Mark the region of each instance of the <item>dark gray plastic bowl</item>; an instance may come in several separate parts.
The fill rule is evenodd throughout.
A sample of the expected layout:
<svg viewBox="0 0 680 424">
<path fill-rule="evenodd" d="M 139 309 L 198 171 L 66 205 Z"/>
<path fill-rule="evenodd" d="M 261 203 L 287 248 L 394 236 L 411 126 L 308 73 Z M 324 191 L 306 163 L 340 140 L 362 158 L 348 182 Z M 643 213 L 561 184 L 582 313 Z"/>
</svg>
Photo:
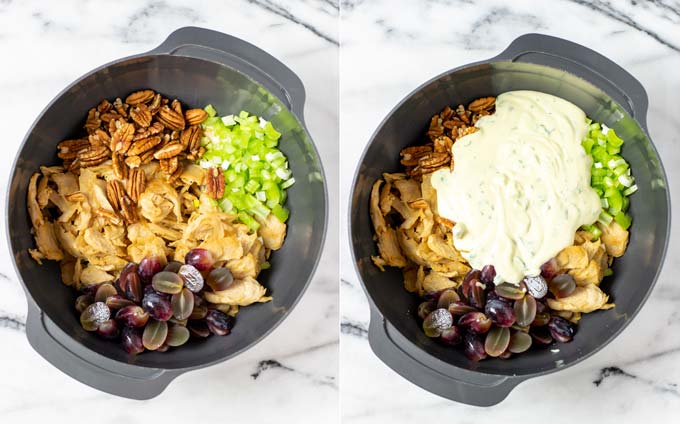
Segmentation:
<svg viewBox="0 0 680 424">
<path fill-rule="evenodd" d="M 83 76 L 58 95 L 37 118 L 21 146 L 12 171 L 7 202 L 7 228 L 15 265 L 28 299 L 27 336 L 34 349 L 59 369 L 84 383 L 104 391 L 129 398 L 144 399 L 156 396 L 176 377 L 182 373 L 226 360 L 253 346 L 282 322 L 301 297 L 310 281 L 320 256 L 326 229 L 327 203 L 324 175 L 318 154 L 303 122 L 304 88 L 298 77 L 278 60 L 256 47 L 236 38 L 213 31 L 197 28 L 182 28 L 171 34 L 164 43 L 150 52 L 109 63 Z M 287 205 L 291 210 L 286 241 L 283 247 L 271 256 L 271 269 L 262 273 L 259 279 L 274 297 L 273 301 L 242 308 L 232 333 L 225 337 L 211 337 L 165 353 L 147 352 L 137 356 L 128 356 L 118 344 L 102 340 L 82 329 L 73 306 L 76 292 L 60 282 L 60 271 L 55 261 L 39 266 L 28 256 L 27 249 L 34 247 L 29 217 L 26 210 L 26 192 L 30 176 L 45 164 L 57 164 L 56 143 L 78 133 L 88 110 L 104 98 L 112 99 L 142 88 L 152 88 L 171 98 L 177 98 L 190 107 L 202 107 L 210 102 L 222 115 L 246 110 L 269 120 L 282 134 L 280 148 L 286 154 L 297 183 L 291 187 Z"/>
<path fill-rule="evenodd" d="M 502 54 L 489 60 L 454 69 L 436 77 L 415 90 L 396 106 L 379 126 L 365 150 L 355 177 L 350 208 L 350 237 L 355 263 L 371 307 L 369 342 L 377 356 L 402 376 L 427 390 L 452 400 L 480 406 L 494 405 L 504 399 L 515 386 L 526 379 L 554 372 L 580 362 L 606 345 L 627 326 L 640 309 L 652 290 L 665 256 L 670 226 L 670 202 L 665 174 L 658 154 L 650 140 L 646 129 L 647 95 L 639 82 L 617 65 L 590 49 L 558 38 L 535 34 L 518 37 Z M 372 263 L 370 257 L 376 253 L 369 213 L 369 200 L 372 183 L 384 172 L 399 171 L 398 154 L 401 149 L 421 141 L 431 117 L 445 106 L 468 102 L 476 98 L 521 89 L 536 90 L 556 95 L 579 105 L 589 117 L 614 129 L 626 141 L 622 153 L 631 165 L 639 190 L 631 199 L 632 228 L 629 247 L 625 255 L 614 262 L 614 277 L 605 280 L 601 286 L 612 298 L 617 307 L 584 316 L 571 343 L 557 345 L 559 352 L 554 353 L 547 349 L 530 351 L 507 360 L 491 359 L 476 363 L 468 360 L 460 350 L 444 347 L 424 335 L 416 317 L 417 297 L 403 290 L 401 271 L 392 269 L 382 273 Z"/>
</svg>

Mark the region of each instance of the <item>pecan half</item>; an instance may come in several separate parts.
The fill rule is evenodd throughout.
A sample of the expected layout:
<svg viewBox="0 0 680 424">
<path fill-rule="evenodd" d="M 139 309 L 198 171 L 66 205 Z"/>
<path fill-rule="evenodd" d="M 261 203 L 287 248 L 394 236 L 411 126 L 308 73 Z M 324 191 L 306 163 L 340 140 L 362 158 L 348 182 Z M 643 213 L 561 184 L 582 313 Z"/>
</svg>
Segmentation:
<svg viewBox="0 0 680 424">
<path fill-rule="evenodd" d="M 161 143 L 161 137 L 157 136 L 150 137 L 138 140 L 133 143 L 132 144 L 126 154 L 130 156 L 139 155 L 150 150 L 155 147 Z"/>
<path fill-rule="evenodd" d="M 141 127 L 145 128 L 150 126 L 152 119 L 152 115 L 149 111 L 147 105 L 141 104 L 136 107 L 130 109 L 130 117 L 135 123 Z"/>
<path fill-rule="evenodd" d="M 408 204 L 411 208 L 418 209 L 425 209 L 429 208 L 429 205 L 427 201 L 421 198 L 419 198 L 408 203 Z"/>
<path fill-rule="evenodd" d="M 405 166 L 415 166 L 419 161 L 421 157 L 428 153 L 432 152 L 432 147 L 425 145 L 427 146 L 412 146 L 404 148 L 400 151 L 400 155 L 402 158 L 400 162 Z"/>
<path fill-rule="evenodd" d="M 113 106 L 112 105 L 107 99 L 105 99 L 101 101 L 97 107 L 97 109 L 100 113 L 104 113 L 107 112 L 112 109 Z"/>
<path fill-rule="evenodd" d="M 451 150 L 453 145 L 453 140 L 452 140 L 447 136 L 443 135 L 439 137 L 437 137 L 434 141 L 434 151 L 437 152 L 444 152 L 448 153 L 452 151 Z"/>
<path fill-rule="evenodd" d="M 76 139 L 72 140 L 65 140 L 59 143 L 57 147 L 59 151 L 57 155 L 60 159 L 67 160 L 76 158 L 79 152 L 85 149 L 89 146 L 89 141 L 86 139 Z"/>
<path fill-rule="evenodd" d="M 208 114 L 205 110 L 201 109 L 188 109 L 184 114 L 187 125 L 197 125 L 202 123 L 208 118 Z"/>
<path fill-rule="evenodd" d="M 84 127 L 87 132 L 91 133 L 101 126 L 101 121 L 99 117 L 99 113 L 95 108 L 91 108 L 88 113 Z"/>
<path fill-rule="evenodd" d="M 210 197 L 214 199 L 221 199 L 224 194 L 225 188 L 225 182 L 223 173 L 220 167 L 212 167 L 207 170 L 206 178 L 207 182 L 207 192 Z"/>
<path fill-rule="evenodd" d="M 121 212 L 124 219 L 130 224 L 137 222 L 138 218 L 136 206 L 129 196 L 123 195 L 121 199 L 120 198 Z"/>
<path fill-rule="evenodd" d="M 117 178 L 122 179 L 127 179 L 128 175 L 128 167 L 122 154 L 118 152 L 114 152 L 112 155 L 112 166 L 114 174 Z"/>
<path fill-rule="evenodd" d="M 492 108 L 495 104 L 496 98 L 494 97 L 486 97 L 480 98 L 475 100 L 468 105 L 468 109 L 473 112 L 478 112 L 484 110 L 488 110 Z"/>
<path fill-rule="evenodd" d="M 138 168 L 132 168 L 129 173 L 129 178 L 127 179 L 126 190 L 129 196 L 132 200 L 136 202 L 139 200 L 139 196 L 143 193 L 146 187 L 146 177 L 144 171 Z"/>
<path fill-rule="evenodd" d="M 458 136 L 457 138 L 463 137 L 463 136 L 471 134 L 479 130 L 478 129 L 477 127 L 466 127 L 464 128 L 459 128 L 458 131 Z"/>
<path fill-rule="evenodd" d="M 155 115 L 160 109 L 162 101 L 162 97 L 160 94 L 156 94 L 153 98 L 153 99 L 149 105 L 149 112 L 153 115 Z"/>
<path fill-rule="evenodd" d="M 457 115 L 464 123 L 468 124 L 472 123 L 470 121 L 470 117 L 471 113 L 464 108 L 463 105 L 459 105 L 456 110 Z"/>
<path fill-rule="evenodd" d="M 123 117 L 127 117 L 127 113 L 129 106 L 128 104 L 124 104 L 120 98 L 116 98 L 113 104 L 114 109 Z"/>
<path fill-rule="evenodd" d="M 178 113 L 178 114 L 183 115 L 182 107 L 180 102 L 176 99 L 174 99 L 171 103 L 170 105 L 171 109 Z"/>
<path fill-rule="evenodd" d="M 146 151 L 146 152 L 139 156 L 140 157 L 141 165 L 139 166 L 144 165 L 149 163 L 154 159 L 153 155 L 155 153 L 151 150 Z"/>
<path fill-rule="evenodd" d="M 185 148 L 190 151 L 193 151 L 197 149 L 202 135 L 202 128 L 197 125 L 193 125 L 182 131 L 180 137 L 180 141 Z"/>
<path fill-rule="evenodd" d="M 175 182 L 180 176 L 183 172 L 184 168 L 182 164 L 178 162 L 178 165 L 174 172 L 168 176 L 167 181 L 171 184 Z"/>
<path fill-rule="evenodd" d="M 148 90 L 143 90 L 135 92 L 131 94 L 125 99 L 125 103 L 132 105 L 136 105 L 142 103 L 146 103 L 154 98 L 155 93 L 151 90 L 147 89 Z"/>
<path fill-rule="evenodd" d="M 434 216 L 435 221 L 442 225 L 449 230 L 450 230 L 454 227 L 455 223 L 452 221 L 448 219 L 442 217 L 436 214 Z"/>
<path fill-rule="evenodd" d="M 177 157 L 172 158 L 159 160 L 160 169 L 168 175 L 170 175 L 174 173 L 179 165 L 179 158 Z"/>
<path fill-rule="evenodd" d="M 136 155 L 132 156 L 130 156 L 125 159 L 125 163 L 130 169 L 137 168 L 142 165 L 141 164 L 141 157 Z"/>
<path fill-rule="evenodd" d="M 102 113 L 100 116 L 101 121 L 108 123 L 111 121 L 115 121 L 116 120 L 124 118 L 116 112 L 115 111 L 111 111 L 111 112 Z"/>
<path fill-rule="evenodd" d="M 104 162 L 109 159 L 110 155 L 108 148 L 101 146 L 92 146 L 78 153 L 78 159 L 80 163 L 80 167 L 90 167 L 98 165 Z"/>
<path fill-rule="evenodd" d="M 174 157 L 180 154 L 184 150 L 184 146 L 179 142 L 171 142 L 166 145 L 154 153 L 154 158 L 159 159 L 157 160 L 164 159 L 169 159 Z"/>
<path fill-rule="evenodd" d="M 158 114 L 158 120 L 164 125 L 168 128 L 172 130 L 181 130 L 185 128 L 185 121 L 183 115 L 177 112 L 166 105 L 167 106 L 162 106 Z"/>
<path fill-rule="evenodd" d="M 103 218 L 110 222 L 112 224 L 117 226 L 122 224 L 122 219 L 116 214 L 110 211 L 101 208 L 97 208 L 95 211 L 95 215 Z"/>
<path fill-rule="evenodd" d="M 424 171 L 444 166 L 449 160 L 450 155 L 446 152 L 431 152 L 421 157 L 418 164 Z"/>
<path fill-rule="evenodd" d="M 109 180 L 106 185 L 106 194 L 109 201 L 114 210 L 121 210 L 121 200 L 124 195 L 125 197 L 125 190 L 122 183 L 118 180 Z"/>
<path fill-rule="evenodd" d="M 127 152 L 131 145 L 134 135 L 135 129 L 133 124 L 129 123 L 119 120 L 116 124 L 117 130 L 112 134 L 111 141 L 111 151 L 123 153 Z"/>
</svg>

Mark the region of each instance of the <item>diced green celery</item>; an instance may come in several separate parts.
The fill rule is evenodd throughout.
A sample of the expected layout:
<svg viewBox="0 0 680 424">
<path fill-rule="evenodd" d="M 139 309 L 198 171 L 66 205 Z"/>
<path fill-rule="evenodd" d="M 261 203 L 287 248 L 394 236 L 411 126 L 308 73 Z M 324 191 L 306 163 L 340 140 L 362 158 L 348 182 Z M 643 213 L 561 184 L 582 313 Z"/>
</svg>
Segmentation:
<svg viewBox="0 0 680 424">
<path fill-rule="evenodd" d="M 251 179 L 246 183 L 244 187 L 246 191 L 250 193 L 254 193 L 260 188 L 260 184 L 256 181 Z"/>
<path fill-rule="evenodd" d="M 603 276 L 606 277 L 613 275 L 613 270 L 610 268 L 604 269 Z"/>
<path fill-rule="evenodd" d="M 285 181 L 281 184 L 281 188 L 284 189 L 286 189 L 292 186 L 295 182 L 295 178 L 293 177 L 291 177 L 291 178 Z"/>
<path fill-rule="evenodd" d="M 606 198 L 609 204 L 609 214 L 615 215 L 622 210 L 623 204 L 623 198 L 620 192 L 616 191 Z"/>
<path fill-rule="evenodd" d="M 622 193 L 624 196 L 628 196 L 636 192 L 638 188 L 637 185 L 633 185 L 623 191 Z"/>
<path fill-rule="evenodd" d="M 266 261 L 264 262 L 263 262 L 260 268 L 262 269 L 260 270 L 265 270 L 271 268 L 271 266 L 270 262 Z"/>
<path fill-rule="evenodd" d="M 630 226 L 632 222 L 632 220 L 630 216 L 623 212 L 618 212 L 614 217 L 614 219 L 622 228 L 627 230 Z"/>
<path fill-rule="evenodd" d="M 623 145 L 623 140 L 616 135 L 614 130 L 610 129 L 607 134 L 606 137 L 609 144 L 616 147 L 619 147 Z"/>
<path fill-rule="evenodd" d="M 585 138 L 587 139 L 583 140 L 582 145 L 586 153 L 590 154 L 593 147 L 595 143 L 595 141 L 589 138 Z"/>
<path fill-rule="evenodd" d="M 239 220 L 253 231 L 257 231 L 259 228 L 259 223 L 253 218 L 248 214 L 244 212 L 239 212 L 238 215 Z"/>
<path fill-rule="evenodd" d="M 595 225 L 591 226 L 593 227 L 591 231 L 590 231 L 593 236 L 592 242 L 598 239 L 599 239 L 602 234 L 602 232 L 599 227 L 598 227 Z"/>
<path fill-rule="evenodd" d="M 622 207 L 622 211 L 626 212 L 628 209 L 630 205 L 630 199 L 626 196 L 624 196 L 623 199 Z"/>
<path fill-rule="evenodd" d="M 216 116 L 217 112 L 214 107 L 210 104 L 206 105 L 208 106 L 205 106 L 204 110 L 211 118 Z"/>
<path fill-rule="evenodd" d="M 609 225 L 613 219 L 613 216 L 607 212 L 606 211 L 602 211 L 597 221 L 605 225 Z"/>
<path fill-rule="evenodd" d="M 272 208 L 272 214 L 280 221 L 284 223 L 286 222 L 289 216 L 289 212 L 286 208 L 281 206 L 282 205 L 277 205 Z"/>
</svg>

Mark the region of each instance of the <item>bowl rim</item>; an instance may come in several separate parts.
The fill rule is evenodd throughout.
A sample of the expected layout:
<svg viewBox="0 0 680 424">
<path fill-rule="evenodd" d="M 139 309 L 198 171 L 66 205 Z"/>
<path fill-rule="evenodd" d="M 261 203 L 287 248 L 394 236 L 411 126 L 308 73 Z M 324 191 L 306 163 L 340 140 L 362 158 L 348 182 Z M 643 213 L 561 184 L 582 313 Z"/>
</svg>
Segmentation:
<svg viewBox="0 0 680 424">
<path fill-rule="evenodd" d="M 126 362 L 107 356 L 86 346 L 73 335 L 56 324 L 60 331 L 66 335 L 81 348 L 92 354 L 100 361 L 112 361 L 120 366 L 138 368 L 163 370 L 180 374 L 192 370 L 208 367 L 231 359 L 245 352 L 261 342 L 286 320 L 304 296 L 316 274 L 325 246 L 327 237 L 329 216 L 329 205 L 327 179 L 321 156 L 315 143 L 304 121 L 304 116 L 298 116 L 292 111 L 290 100 L 276 95 L 248 74 L 240 70 L 215 60 L 187 55 L 152 51 L 135 54 L 112 60 L 89 71 L 76 78 L 56 94 L 39 113 L 29 127 L 17 149 L 9 171 L 8 188 L 17 176 L 17 164 L 27 141 L 46 112 L 71 89 L 85 79 L 116 65 L 120 65 L 125 62 L 163 57 L 203 61 L 226 68 L 233 72 L 237 73 L 268 93 L 288 111 L 302 130 L 304 135 L 309 141 L 318 164 L 321 177 L 324 213 L 320 243 L 320 248 L 315 254 L 309 275 L 297 296 L 276 322 L 242 348 L 231 353 L 214 360 L 181 367 L 162 367 Z M 17 264 L 15 251 L 12 245 L 12 233 L 9 213 L 11 192 L 7 189 L 4 201 L 6 240 L 11 254 L 12 264 L 29 304 L 29 311 L 32 304 L 39 313 L 42 321 L 43 316 L 51 320 L 34 299 L 27 286 Z"/>
<path fill-rule="evenodd" d="M 519 382 L 535 377 L 554 373 L 578 364 L 594 355 L 608 345 L 624 331 L 643 308 L 655 287 L 664 265 L 669 245 L 672 221 L 671 200 L 667 175 L 659 152 L 648 132 L 647 126 L 641 124 L 637 118 L 630 115 L 627 110 L 614 100 L 602 89 L 588 80 L 569 71 L 555 67 L 531 62 L 520 62 L 497 57 L 474 62 L 455 67 L 435 75 L 419 85 L 403 97 L 389 111 L 378 124 L 365 145 L 354 171 L 347 209 L 347 230 L 348 240 L 354 271 L 367 298 L 372 320 L 379 317 L 409 343 L 409 348 L 426 355 L 427 359 L 446 367 L 453 367 L 457 370 L 472 375 L 479 374 L 513 379 Z M 648 288 L 640 302 L 630 316 L 621 327 L 587 353 L 581 355 L 571 362 L 545 370 L 521 374 L 489 372 L 485 370 L 480 370 L 463 368 L 439 358 L 427 352 L 410 339 L 396 326 L 389 321 L 375 303 L 365 283 L 359 268 L 352 235 L 353 221 L 353 201 L 361 173 L 361 168 L 365 160 L 367 152 L 388 120 L 409 100 L 431 84 L 452 74 L 465 71 L 475 67 L 498 64 L 517 64 L 560 71 L 572 77 L 583 81 L 606 95 L 634 121 L 646 137 L 658 159 L 665 190 L 666 202 L 668 206 L 665 218 L 667 225 L 659 264 Z M 423 361 L 417 358 L 412 358 L 422 365 Z M 642 118 L 646 120 L 647 110 Z M 371 335 L 369 330 L 369 340 Z"/>
</svg>

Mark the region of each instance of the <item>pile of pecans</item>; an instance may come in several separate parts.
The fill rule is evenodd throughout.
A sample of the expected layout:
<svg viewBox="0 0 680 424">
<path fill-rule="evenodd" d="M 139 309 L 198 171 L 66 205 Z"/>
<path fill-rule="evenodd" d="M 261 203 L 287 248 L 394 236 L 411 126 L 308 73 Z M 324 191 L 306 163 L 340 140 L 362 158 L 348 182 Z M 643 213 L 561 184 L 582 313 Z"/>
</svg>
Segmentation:
<svg viewBox="0 0 680 424">
<path fill-rule="evenodd" d="M 413 178 L 419 179 L 423 174 L 427 174 L 448 165 L 453 170 L 454 160 L 451 154 L 451 148 L 456 140 L 478 130 L 474 125 L 480 117 L 492 114 L 495 109 L 496 97 L 484 97 L 472 101 L 466 108 L 461 104 L 454 110 L 447 106 L 438 114 L 434 115 L 431 120 L 427 135 L 430 139 L 430 143 L 418 146 L 409 146 L 400 152 L 401 162 L 406 168 L 406 173 Z"/>
<path fill-rule="evenodd" d="M 155 160 L 171 184 L 183 173 L 182 159 L 197 160 L 206 152 L 200 143 L 203 134 L 201 124 L 209 115 L 202 109 L 191 109 L 184 111 L 180 102 L 176 99 L 172 101 L 149 89 L 132 92 L 123 102 L 119 97 L 112 103 L 105 99 L 96 107 L 89 110 L 84 127 L 87 135 L 77 139 L 63 140 L 58 146 L 58 157 L 63 160 L 63 167 L 76 175 L 81 168 L 98 166 L 110 161 L 116 179 L 107 180 L 107 197 L 116 210 L 120 210 L 127 223 L 137 222 L 136 206 L 139 196 L 146 188 L 146 175 L 140 167 Z"/>
</svg>

